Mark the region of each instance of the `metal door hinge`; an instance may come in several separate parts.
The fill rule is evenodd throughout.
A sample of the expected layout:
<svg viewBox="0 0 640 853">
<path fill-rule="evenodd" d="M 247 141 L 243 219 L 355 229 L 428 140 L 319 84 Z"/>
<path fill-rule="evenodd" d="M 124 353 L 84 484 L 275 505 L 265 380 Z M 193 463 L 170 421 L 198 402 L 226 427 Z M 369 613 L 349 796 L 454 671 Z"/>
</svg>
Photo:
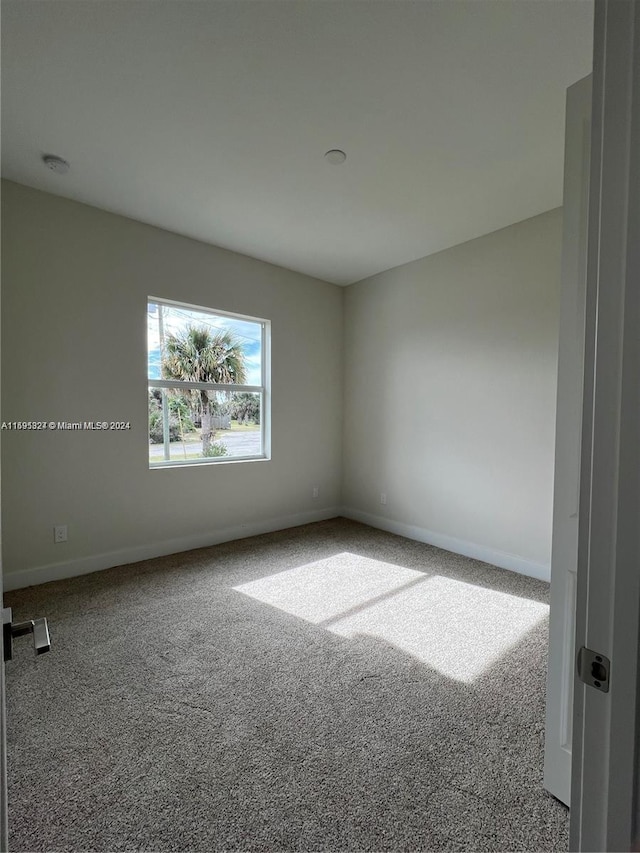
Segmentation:
<svg viewBox="0 0 640 853">
<path fill-rule="evenodd" d="M 4 662 L 11 660 L 13 651 L 13 639 L 27 634 L 33 634 L 34 649 L 36 656 L 50 651 L 50 641 L 47 620 L 43 618 L 16 623 L 12 622 L 12 608 L 4 608 L 2 612 L 3 622 Z"/>
<path fill-rule="evenodd" d="M 610 660 L 604 655 L 582 646 L 579 651 L 577 657 L 577 668 L 579 677 L 584 683 L 597 689 L 603 692 L 609 692 L 610 676 Z"/>
</svg>

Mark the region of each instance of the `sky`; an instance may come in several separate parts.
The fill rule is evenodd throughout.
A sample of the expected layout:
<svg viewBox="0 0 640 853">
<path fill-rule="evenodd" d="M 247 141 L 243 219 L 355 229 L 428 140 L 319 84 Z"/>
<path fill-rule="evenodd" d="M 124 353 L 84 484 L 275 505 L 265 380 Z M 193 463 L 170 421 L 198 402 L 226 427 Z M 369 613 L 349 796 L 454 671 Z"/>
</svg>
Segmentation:
<svg viewBox="0 0 640 853">
<path fill-rule="evenodd" d="M 165 335 L 169 333 L 176 333 L 191 325 L 208 327 L 214 331 L 222 329 L 231 331 L 241 342 L 244 350 L 247 373 L 246 384 L 251 385 L 261 385 L 261 326 L 259 322 L 246 321 L 176 306 L 160 305 L 149 302 L 147 314 L 148 354 L 148 379 L 161 379 L 160 337 L 159 332 L 159 309 L 162 309 Z"/>
</svg>

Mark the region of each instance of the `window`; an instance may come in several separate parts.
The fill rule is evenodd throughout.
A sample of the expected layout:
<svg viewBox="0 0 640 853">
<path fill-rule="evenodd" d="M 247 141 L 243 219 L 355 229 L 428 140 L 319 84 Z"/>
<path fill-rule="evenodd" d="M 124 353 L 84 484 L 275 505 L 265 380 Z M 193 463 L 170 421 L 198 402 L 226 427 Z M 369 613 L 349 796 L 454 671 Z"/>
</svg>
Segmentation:
<svg viewBox="0 0 640 853">
<path fill-rule="evenodd" d="M 149 465 L 155 467 L 263 459 L 268 457 L 268 369 L 269 321 L 226 313 L 149 297 L 147 311 L 148 354 Z"/>
</svg>

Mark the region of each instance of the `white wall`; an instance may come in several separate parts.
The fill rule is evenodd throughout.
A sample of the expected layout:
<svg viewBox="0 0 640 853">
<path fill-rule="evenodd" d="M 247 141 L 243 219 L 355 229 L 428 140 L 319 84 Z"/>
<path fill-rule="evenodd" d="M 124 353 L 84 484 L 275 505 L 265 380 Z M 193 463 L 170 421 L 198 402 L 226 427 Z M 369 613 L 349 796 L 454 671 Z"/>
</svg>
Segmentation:
<svg viewBox="0 0 640 853">
<path fill-rule="evenodd" d="M 2 420 L 130 420 L 134 429 L 124 433 L 5 432 L 2 441 L 4 571 L 7 588 L 175 551 L 336 514 L 341 506 L 353 517 L 514 569 L 547 578 L 550 555 L 561 228 L 559 209 L 376 276 L 345 289 L 89 207 L 3 181 L 3 375 Z M 272 320 L 273 410 L 272 461 L 149 471 L 147 462 L 146 297 L 150 294 Z M 69 542 L 53 545 L 53 525 L 68 524 Z M 310 497 L 315 484 L 320 485 L 320 500 Z"/>
<path fill-rule="evenodd" d="M 340 504 L 343 292 L 339 287 L 77 203 L 3 181 L 2 420 L 124 420 L 133 423 L 130 432 L 4 432 L 2 446 L 4 571 L 6 588 L 72 574 L 331 515 Z M 272 460 L 156 470 L 148 469 L 146 350 L 146 298 L 148 294 L 272 320 Z M 53 545 L 53 525 L 68 524 L 69 542 Z M 312 485 L 320 487 L 320 499 L 312 500 Z"/>
<path fill-rule="evenodd" d="M 472 241 L 378 275 L 346 288 L 345 302 L 345 368 L 343 500 L 348 515 L 435 544 L 548 579 L 550 562 L 561 234 L 561 211 L 557 209 Z M 380 492 L 387 494 L 387 504 L 380 504 Z"/>
</svg>

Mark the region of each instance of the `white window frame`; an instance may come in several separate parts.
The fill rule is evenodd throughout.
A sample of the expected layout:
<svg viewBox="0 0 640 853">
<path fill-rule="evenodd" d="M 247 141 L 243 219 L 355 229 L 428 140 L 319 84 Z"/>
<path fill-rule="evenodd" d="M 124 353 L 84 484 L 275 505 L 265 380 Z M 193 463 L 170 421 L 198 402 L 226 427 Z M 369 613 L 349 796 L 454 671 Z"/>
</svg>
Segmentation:
<svg viewBox="0 0 640 853">
<path fill-rule="evenodd" d="M 146 303 L 147 317 L 149 304 L 158 305 L 259 324 L 261 328 L 261 385 L 220 384 L 148 378 L 148 363 L 149 351 L 147 343 L 147 389 L 209 390 L 226 392 L 257 393 L 261 394 L 260 419 L 260 428 L 262 453 L 248 456 L 225 456 L 186 460 L 170 459 L 170 451 L 169 418 L 167 397 L 163 394 L 163 429 L 165 458 L 155 462 L 149 461 L 149 469 L 161 469 L 216 464 L 230 464 L 244 462 L 268 461 L 271 457 L 270 438 L 270 412 L 271 404 L 270 381 L 270 354 L 271 324 L 269 320 L 148 295 Z"/>
</svg>

